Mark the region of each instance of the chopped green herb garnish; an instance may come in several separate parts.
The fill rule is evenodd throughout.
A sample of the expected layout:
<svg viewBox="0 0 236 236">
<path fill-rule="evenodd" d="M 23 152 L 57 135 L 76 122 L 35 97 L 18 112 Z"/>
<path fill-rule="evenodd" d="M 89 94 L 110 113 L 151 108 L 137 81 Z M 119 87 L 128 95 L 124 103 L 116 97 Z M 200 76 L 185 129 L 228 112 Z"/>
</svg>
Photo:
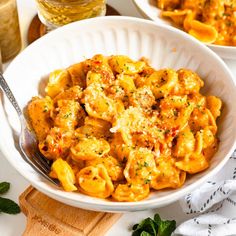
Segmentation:
<svg viewBox="0 0 236 236">
<path fill-rule="evenodd" d="M 68 118 L 68 117 L 72 115 L 72 113 L 70 112 L 66 114 L 62 117 L 66 119 Z"/>
<path fill-rule="evenodd" d="M 47 107 L 45 104 L 43 111 L 44 113 L 49 111 L 48 105 Z"/>
<path fill-rule="evenodd" d="M 144 165 L 144 167 L 148 167 L 149 165 L 145 160 Z"/>
<path fill-rule="evenodd" d="M 175 109 L 173 112 L 174 116 L 178 116 L 178 113 Z"/>
<path fill-rule="evenodd" d="M 144 184 L 149 184 L 151 180 L 149 179 L 145 179 L 144 182 Z"/>
</svg>

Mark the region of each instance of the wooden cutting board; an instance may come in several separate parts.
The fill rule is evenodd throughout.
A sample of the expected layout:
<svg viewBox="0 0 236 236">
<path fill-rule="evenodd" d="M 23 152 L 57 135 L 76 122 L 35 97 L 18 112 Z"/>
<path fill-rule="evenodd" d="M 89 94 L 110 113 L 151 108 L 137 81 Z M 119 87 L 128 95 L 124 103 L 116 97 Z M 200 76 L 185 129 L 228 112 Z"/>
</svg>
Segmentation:
<svg viewBox="0 0 236 236">
<path fill-rule="evenodd" d="M 120 218 L 121 214 L 117 214 L 101 212 L 90 211 L 77 208 L 66 205 L 59 202 L 50 198 L 38 191 L 32 187 L 30 187 L 21 194 L 19 198 L 20 206 L 23 212 L 27 217 L 27 225 L 23 236 L 91 236 L 100 236 L 104 235 L 107 230 Z"/>
</svg>

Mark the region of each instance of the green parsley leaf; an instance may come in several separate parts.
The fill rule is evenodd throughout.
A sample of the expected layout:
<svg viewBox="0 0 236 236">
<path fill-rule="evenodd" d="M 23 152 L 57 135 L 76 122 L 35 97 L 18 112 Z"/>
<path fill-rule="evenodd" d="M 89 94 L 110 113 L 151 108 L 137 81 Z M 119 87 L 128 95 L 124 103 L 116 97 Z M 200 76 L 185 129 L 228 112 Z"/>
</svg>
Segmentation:
<svg viewBox="0 0 236 236">
<path fill-rule="evenodd" d="M 168 221 L 162 221 L 160 225 L 159 226 L 159 230 L 158 235 L 161 236 L 171 236 L 172 232 L 176 229 L 176 223 L 173 219 L 172 221 L 166 220 Z"/>
<path fill-rule="evenodd" d="M 144 231 L 139 235 L 142 236 L 153 236 L 151 234 L 145 231 Z"/>
<path fill-rule="evenodd" d="M 149 217 L 143 220 L 138 224 L 135 224 L 133 227 L 134 233 L 133 231 L 132 236 L 171 236 L 172 232 L 175 230 L 176 226 L 176 223 L 173 219 L 172 221 L 168 220 L 162 220 L 158 213 L 154 215 L 154 220 Z"/>
<path fill-rule="evenodd" d="M 9 199 L 0 197 L 0 211 L 8 214 L 17 214 L 21 212 L 19 211 L 21 211 L 19 206 L 13 201 Z"/>
<path fill-rule="evenodd" d="M 160 216 L 157 214 L 155 214 L 154 219 L 154 220 L 158 225 L 159 226 L 158 231 L 158 236 L 171 236 L 171 233 L 175 230 L 176 226 L 176 221 L 172 220 L 173 221 L 167 220 L 161 220 Z"/>
<path fill-rule="evenodd" d="M 158 227 L 154 221 L 150 218 L 147 218 L 143 220 L 137 225 L 138 226 L 134 225 L 133 228 L 135 228 L 135 230 L 132 234 L 132 236 L 141 236 L 143 231 L 146 231 L 144 232 L 149 233 L 149 235 L 145 234 L 148 236 L 153 236 L 157 235 L 157 227 Z"/>
<path fill-rule="evenodd" d="M 4 194 L 5 193 L 9 190 L 10 186 L 10 183 L 6 182 L 1 182 L 0 185 L 0 194 Z"/>
<path fill-rule="evenodd" d="M 162 224 L 161 223 L 161 219 L 159 215 L 160 214 L 155 214 L 154 216 L 154 220 L 157 224 L 158 225 Z"/>
</svg>

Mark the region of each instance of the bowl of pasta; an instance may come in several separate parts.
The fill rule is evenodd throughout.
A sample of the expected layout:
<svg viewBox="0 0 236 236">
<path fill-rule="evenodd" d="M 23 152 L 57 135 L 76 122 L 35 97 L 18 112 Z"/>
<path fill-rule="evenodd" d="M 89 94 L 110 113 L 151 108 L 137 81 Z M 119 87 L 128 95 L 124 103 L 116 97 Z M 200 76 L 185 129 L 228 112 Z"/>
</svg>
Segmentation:
<svg viewBox="0 0 236 236">
<path fill-rule="evenodd" d="M 134 3 L 144 17 L 153 20 L 158 23 L 169 25 L 171 25 L 182 30 L 196 38 L 200 41 L 205 44 L 221 57 L 227 59 L 236 59 L 236 20 L 235 16 L 236 10 L 236 6 L 235 1 L 211 0 L 198 1 L 186 0 L 182 1 L 178 0 L 133 0 Z"/>
<path fill-rule="evenodd" d="M 4 74 L 37 137 L 39 150 L 51 164 L 50 177 L 60 180 L 60 188 L 54 185 L 43 178 L 22 159 L 15 143 L 15 135 L 20 128 L 17 116 L 7 101 L 0 106 L 0 128 L 4 134 L 0 138 L 0 148 L 7 159 L 32 185 L 42 192 L 55 199 L 70 205 L 91 210 L 118 212 L 143 210 L 163 206 L 175 201 L 184 196 L 219 171 L 227 161 L 235 147 L 236 127 L 236 88 L 231 74 L 222 60 L 209 49 L 190 36 L 177 29 L 145 20 L 128 17 L 100 17 L 66 25 L 50 33 L 33 43 L 14 59 Z"/>
</svg>

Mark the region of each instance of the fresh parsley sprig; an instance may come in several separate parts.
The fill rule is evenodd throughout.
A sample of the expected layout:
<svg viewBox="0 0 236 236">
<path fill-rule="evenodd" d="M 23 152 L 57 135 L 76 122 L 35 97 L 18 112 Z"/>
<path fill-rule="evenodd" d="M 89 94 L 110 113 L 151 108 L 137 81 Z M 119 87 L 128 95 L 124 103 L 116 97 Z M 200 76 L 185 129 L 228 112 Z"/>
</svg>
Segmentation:
<svg viewBox="0 0 236 236">
<path fill-rule="evenodd" d="M 20 213 L 20 207 L 13 201 L 7 198 L 1 197 L 0 198 L 0 212 L 3 212 L 9 214 L 16 214 Z M 1 182 L 0 185 L 0 194 L 3 194 L 7 192 L 10 188 L 10 183 L 6 182 Z"/>
<path fill-rule="evenodd" d="M 133 227 L 133 231 L 132 236 L 171 236 L 172 232 L 176 229 L 176 221 L 172 220 L 173 221 L 167 220 L 162 220 L 159 215 L 160 214 L 155 214 L 154 216 L 154 220 L 149 217 L 143 220 L 138 224 L 135 224 Z"/>
<path fill-rule="evenodd" d="M 2 182 L 1 184 L 0 182 L 0 194 L 3 194 L 7 192 L 10 188 L 10 183 L 6 182 Z"/>
</svg>

